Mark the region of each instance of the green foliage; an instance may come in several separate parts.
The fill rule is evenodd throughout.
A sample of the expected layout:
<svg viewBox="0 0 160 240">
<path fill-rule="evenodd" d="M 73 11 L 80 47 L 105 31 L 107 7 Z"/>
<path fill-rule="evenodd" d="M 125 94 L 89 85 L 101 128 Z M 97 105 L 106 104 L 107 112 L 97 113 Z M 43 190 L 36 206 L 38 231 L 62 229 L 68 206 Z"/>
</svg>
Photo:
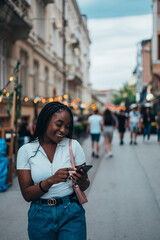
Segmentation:
<svg viewBox="0 0 160 240">
<path fill-rule="evenodd" d="M 73 132 L 73 136 L 74 136 L 78 137 L 86 132 L 87 124 L 87 122 L 80 122 L 82 123 L 78 123 L 74 125 Z"/>
<path fill-rule="evenodd" d="M 8 104 L 6 110 L 9 116 L 10 118 L 11 116 L 11 114 L 10 114 L 12 107 L 13 97 L 13 93 L 11 93 L 8 98 Z"/>
<path fill-rule="evenodd" d="M 124 84 L 123 88 L 120 89 L 118 94 L 113 94 L 113 103 L 116 105 L 120 105 L 124 102 L 126 106 L 126 99 L 129 104 L 135 103 L 136 99 L 136 85 L 133 85 L 131 86 L 126 83 L 127 84 Z"/>
<path fill-rule="evenodd" d="M 22 86 L 23 85 L 19 84 L 15 87 L 16 95 L 16 122 L 21 116 L 21 98 Z"/>
</svg>

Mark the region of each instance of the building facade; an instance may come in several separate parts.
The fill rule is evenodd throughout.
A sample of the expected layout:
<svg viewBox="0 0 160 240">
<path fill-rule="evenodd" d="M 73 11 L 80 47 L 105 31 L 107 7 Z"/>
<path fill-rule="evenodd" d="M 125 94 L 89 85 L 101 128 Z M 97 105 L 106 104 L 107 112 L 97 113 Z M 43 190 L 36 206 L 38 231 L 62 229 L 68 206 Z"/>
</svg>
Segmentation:
<svg viewBox="0 0 160 240">
<path fill-rule="evenodd" d="M 149 39 L 145 40 L 143 40 L 137 44 L 137 65 L 133 73 L 133 75 L 137 81 L 136 82 L 136 101 L 142 103 L 147 101 L 147 95 L 148 97 L 150 93 L 151 95 L 152 87 L 152 71 L 151 52 L 151 40 Z"/>
<path fill-rule="evenodd" d="M 21 113 L 22 117 L 28 118 L 31 121 L 35 116 L 35 109 L 38 113 L 48 98 L 51 102 L 55 98 L 64 96 L 64 94 L 68 96 L 67 101 L 72 101 L 79 98 L 83 102 L 91 102 L 91 93 L 89 81 L 89 69 L 90 65 L 89 54 L 89 48 L 91 43 L 88 32 L 87 25 L 87 20 L 85 16 L 81 15 L 76 1 L 74 0 L 24 0 L 2 0 L 0 4 L 0 67 L 1 76 L 0 77 L 0 89 L 4 89 L 18 61 L 20 62 L 18 81 L 22 88 L 22 98 L 26 102 L 22 102 Z M 2 126 L 8 124 L 7 115 L 4 108 L 6 104 L 6 97 L 1 98 L 1 106 L 0 117 Z M 15 85 L 11 82 L 6 89 L 12 91 Z M 35 102 L 37 106 L 35 107 Z"/>
<path fill-rule="evenodd" d="M 153 28 L 152 45 L 152 68 L 153 78 L 152 85 L 153 93 L 155 97 L 157 103 L 160 104 L 160 1 L 158 0 L 153 0 L 152 2 L 152 6 L 153 24 Z"/>
</svg>

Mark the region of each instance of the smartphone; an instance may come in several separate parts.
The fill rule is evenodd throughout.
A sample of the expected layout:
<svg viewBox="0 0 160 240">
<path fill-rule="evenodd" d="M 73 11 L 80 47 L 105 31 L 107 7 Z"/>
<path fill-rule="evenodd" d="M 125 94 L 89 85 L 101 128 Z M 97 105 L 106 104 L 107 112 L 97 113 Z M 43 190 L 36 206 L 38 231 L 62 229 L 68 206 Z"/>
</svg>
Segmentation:
<svg viewBox="0 0 160 240">
<path fill-rule="evenodd" d="M 85 165 L 81 166 L 79 169 L 78 168 L 76 172 L 79 173 L 81 173 L 81 169 L 83 169 L 84 172 L 88 172 L 89 170 L 90 169 L 94 166 L 91 165 Z"/>
</svg>

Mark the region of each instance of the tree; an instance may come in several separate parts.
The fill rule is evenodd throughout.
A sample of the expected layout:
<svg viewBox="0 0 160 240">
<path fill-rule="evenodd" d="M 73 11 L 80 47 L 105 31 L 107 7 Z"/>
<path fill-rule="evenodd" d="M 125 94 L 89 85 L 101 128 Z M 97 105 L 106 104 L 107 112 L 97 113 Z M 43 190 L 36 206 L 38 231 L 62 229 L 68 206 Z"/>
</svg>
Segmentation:
<svg viewBox="0 0 160 240">
<path fill-rule="evenodd" d="M 136 85 L 128 85 L 127 83 L 125 84 L 124 84 L 123 88 L 120 89 L 118 94 L 113 94 L 113 103 L 116 105 L 123 105 L 121 104 L 125 105 L 127 110 L 128 110 L 130 104 L 135 103 L 136 99 Z"/>
</svg>

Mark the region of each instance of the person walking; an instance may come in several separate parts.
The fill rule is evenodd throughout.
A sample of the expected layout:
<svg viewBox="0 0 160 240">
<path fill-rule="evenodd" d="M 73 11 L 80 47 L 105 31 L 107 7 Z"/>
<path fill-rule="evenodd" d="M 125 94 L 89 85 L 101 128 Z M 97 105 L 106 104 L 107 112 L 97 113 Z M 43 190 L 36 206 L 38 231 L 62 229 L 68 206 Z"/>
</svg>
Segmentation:
<svg viewBox="0 0 160 240">
<path fill-rule="evenodd" d="M 120 141 L 120 145 L 123 145 L 124 143 L 123 138 L 124 140 L 124 134 L 127 127 L 127 119 L 123 110 L 121 109 L 118 115 L 117 114 L 116 125 L 117 129 L 118 127 Z"/>
<path fill-rule="evenodd" d="M 72 137 L 73 127 L 73 115 L 69 108 L 65 105 L 59 102 L 51 102 L 46 104 L 39 114 L 35 131 L 32 141 L 24 145 L 19 149 L 17 159 L 17 164 L 18 178 L 21 191 L 24 198 L 27 202 L 32 202 L 28 214 L 28 234 L 30 240 L 35 240 L 42 239 L 51 240 L 55 239 L 60 240 L 86 240 L 86 221 L 84 208 L 80 204 L 73 189 L 73 184 L 78 184 L 81 190 L 84 191 L 89 187 L 90 182 L 87 175 L 84 171 L 77 173 L 76 170 L 86 162 L 83 150 L 78 141 L 72 139 L 72 149 L 76 168 L 72 168 L 69 149 L 69 141 Z"/>
<path fill-rule="evenodd" d="M 156 124 L 157 132 L 157 136 L 158 144 L 160 144 L 160 111 L 159 109 L 156 119 Z"/>
<path fill-rule="evenodd" d="M 154 118 L 151 112 L 149 107 L 147 107 L 146 106 L 145 111 L 143 115 L 142 121 L 143 125 L 143 139 L 145 142 L 145 137 L 147 134 L 147 138 L 148 142 L 150 140 L 151 126 L 151 122 L 154 121 Z"/>
<path fill-rule="evenodd" d="M 129 114 L 129 120 L 130 136 L 130 144 L 133 144 L 133 142 L 136 146 L 137 144 L 137 135 L 139 130 L 141 118 L 140 119 L 140 114 L 137 110 L 137 108 L 136 104 L 133 104 L 132 107 L 132 109 Z"/>
<path fill-rule="evenodd" d="M 87 132 L 87 136 L 90 132 L 91 138 L 91 143 L 92 153 L 92 157 L 100 158 L 99 157 L 99 151 L 100 147 L 99 145 L 100 137 L 102 129 L 102 121 L 103 119 L 101 115 L 99 115 L 99 113 L 98 109 L 96 110 L 95 110 L 91 116 L 90 115 L 88 119 Z"/>
<path fill-rule="evenodd" d="M 106 109 L 103 114 L 103 132 L 104 140 L 105 156 L 106 158 L 111 157 L 113 156 L 112 149 L 113 129 L 114 131 L 115 125 L 115 118 L 113 116 L 112 112 L 108 109 Z"/>
</svg>

